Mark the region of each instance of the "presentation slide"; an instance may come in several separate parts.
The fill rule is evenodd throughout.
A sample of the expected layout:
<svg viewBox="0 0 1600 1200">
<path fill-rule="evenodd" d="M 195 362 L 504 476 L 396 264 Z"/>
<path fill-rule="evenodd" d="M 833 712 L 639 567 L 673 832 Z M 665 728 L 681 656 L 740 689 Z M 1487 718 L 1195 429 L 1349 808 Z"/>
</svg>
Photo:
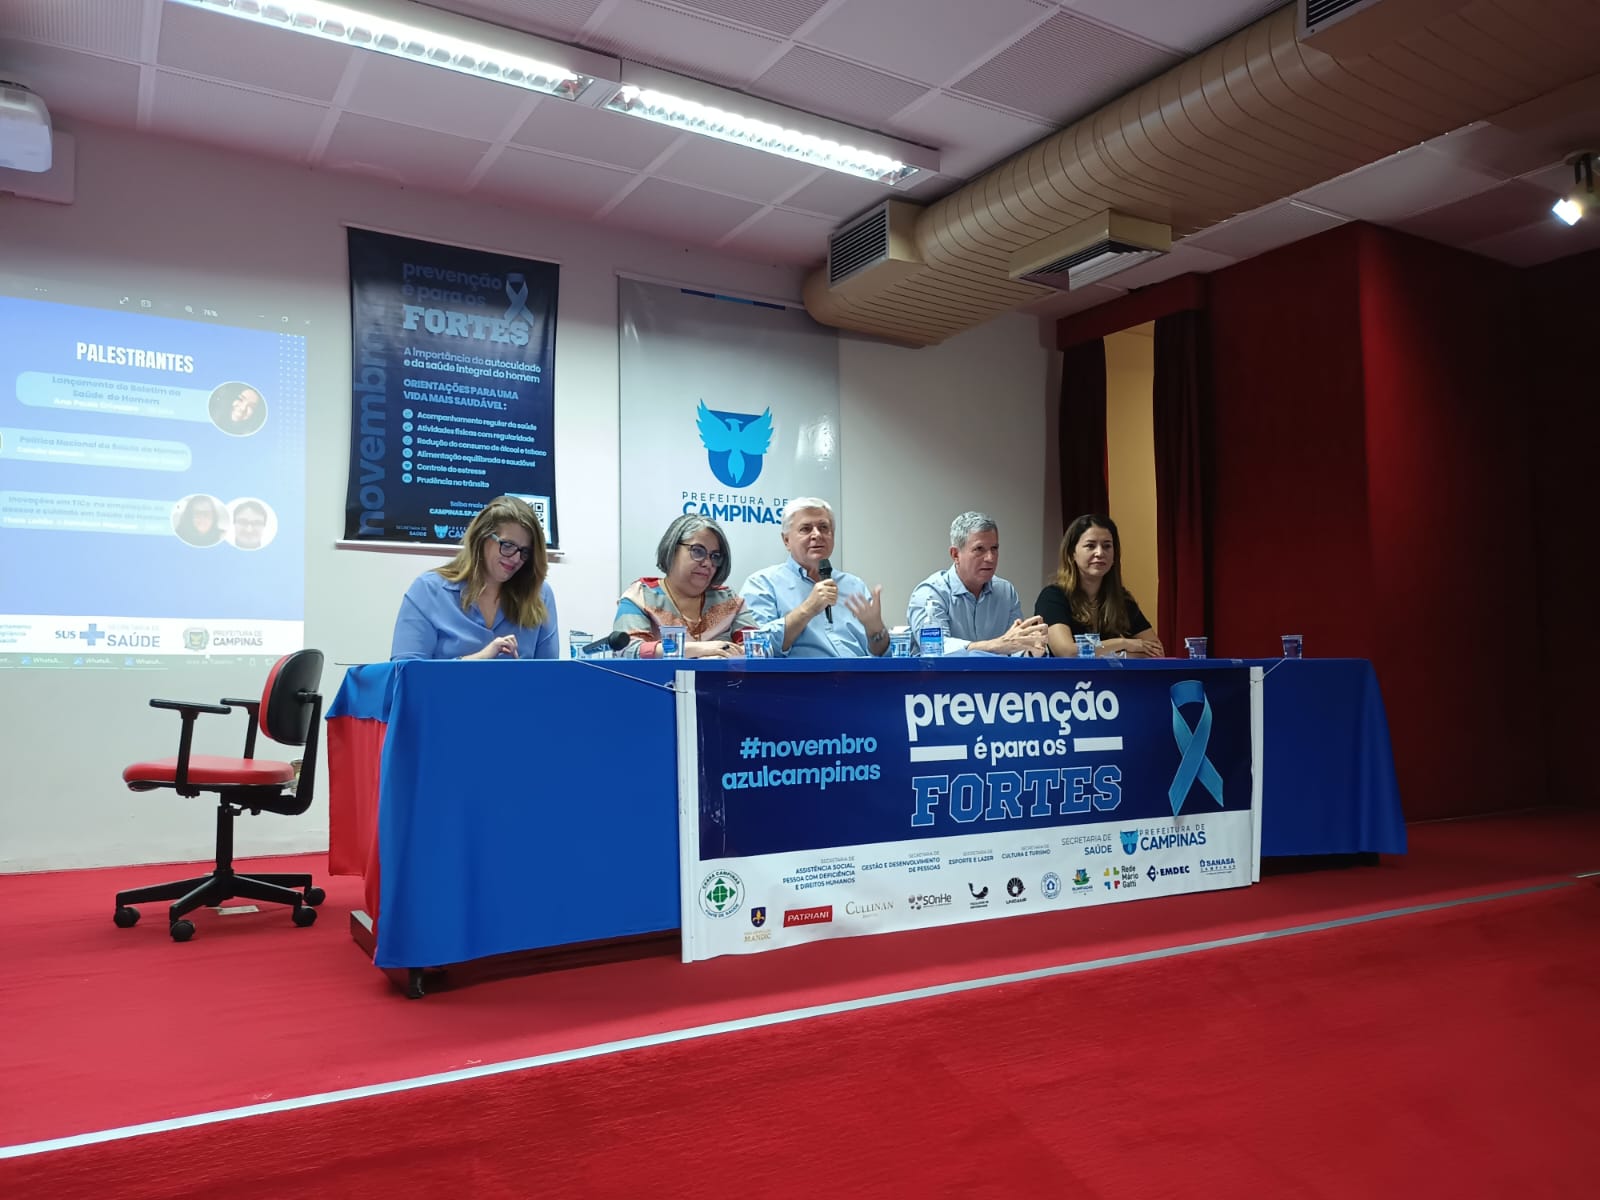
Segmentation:
<svg viewBox="0 0 1600 1200">
<path fill-rule="evenodd" d="M 0 294 L 0 603 L 0 666 L 79 669 L 160 668 L 175 659 L 265 663 L 303 644 L 305 485 L 306 338 L 283 315 L 222 313 L 190 304 L 119 295 L 92 306 L 40 296 L 56 289 L 33 287 L 28 295 Z"/>
</svg>

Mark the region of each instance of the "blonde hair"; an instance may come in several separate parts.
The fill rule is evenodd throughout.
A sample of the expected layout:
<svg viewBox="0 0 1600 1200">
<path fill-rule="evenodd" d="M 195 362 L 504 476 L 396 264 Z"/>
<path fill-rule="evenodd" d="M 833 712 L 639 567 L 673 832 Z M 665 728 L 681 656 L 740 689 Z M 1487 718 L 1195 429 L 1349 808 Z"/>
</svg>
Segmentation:
<svg viewBox="0 0 1600 1200">
<path fill-rule="evenodd" d="M 1127 637 L 1132 635 L 1130 609 L 1133 599 L 1122 584 L 1120 535 L 1114 522 L 1102 515 L 1086 514 L 1074 520 L 1065 533 L 1060 545 L 1056 582 L 1066 595 L 1074 620 L 1104 637 Z M 1074 556 L 1075 547 L 1091 528 L 1103 528 L 1110 532 L 1113 540 L 1113 565 L 1102 581 L 1098 594 L 1091 598 L 1082 586 Z"/>
<path fill-rule="evenodd" d="M 461 583 L 462 609 L 466 610 L 478 599 L 488 579 L 486 542 L 502 524 L 515 523 L 530 535 L 531 552 L 528 558 L 500 588 L 499 605 L 502 613 L 517 626 L 530 629 L 543 625 L 548 615 L 541 595 L 548 571 L 547 549 L 542 527 L 531 505 L 517 497 L 504 495 L 489 502 L 469 523 L 462 538 L 461 547 L 449 563 L 436 569 L 445 580 Z"/>
</svg>

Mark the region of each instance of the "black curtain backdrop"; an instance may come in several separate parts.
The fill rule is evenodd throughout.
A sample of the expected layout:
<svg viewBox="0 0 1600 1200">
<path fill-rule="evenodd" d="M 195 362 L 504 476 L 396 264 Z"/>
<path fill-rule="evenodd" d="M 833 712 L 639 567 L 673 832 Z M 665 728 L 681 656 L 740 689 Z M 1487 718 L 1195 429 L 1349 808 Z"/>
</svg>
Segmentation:
<svg viewBox="0 0 1600 1200">
<path fill-rule="evenodd" d="M 1104 340 L 1095 338 L 1067 348 L 1063 354 L 1058 436 L 1059 446 L 1061 508 L 1063 529 L 1081 514 L 1106 512 L 1108 505 L 1106 430 L 1106 373 Z"/>
<path fill-rule="evenodd" d="M 1206 319 L 1203 311 L 1190 310 L 1159 318 L 1155 321 L 1153 385 L 1152 389 L 1159 586 L 1157 632 L 1168 654 L 1183 655 L 1183 637 L 1210 635 L 1210 603 L 1208 485 L 1205 465 L 1211 461 L 1209 444 L 1212 410 Z"/>
</svg>

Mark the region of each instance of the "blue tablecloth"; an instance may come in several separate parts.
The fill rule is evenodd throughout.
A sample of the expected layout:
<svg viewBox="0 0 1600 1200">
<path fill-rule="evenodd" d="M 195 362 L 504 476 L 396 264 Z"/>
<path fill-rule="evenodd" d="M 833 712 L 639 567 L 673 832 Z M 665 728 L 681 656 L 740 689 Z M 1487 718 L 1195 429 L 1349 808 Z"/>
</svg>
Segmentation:
<svg viewBox="0 0 1600 1200">
<path fill-rule="evenodd" d="M 928 661 L 664 662 L 659 660 L 442 662 L 414 661 L 350 669 L 328 714 L 385 720 L 379 796 L 380 904 L 376 961 L 380 967 L 432 966 L 520 950 L 675 929 L 679 923 L 675 696 L 670 687 L 674 670 L 1014 672 L 1078 669 L 1193 671 L 1238 660 L 1066 663 L 973 656 Z M 1406 840 L 1382 700 L 1371 664 L 1362 659 L 1251 662 L 1264 668 L 1263 856 L 1405 851 Z"/>
</svg>

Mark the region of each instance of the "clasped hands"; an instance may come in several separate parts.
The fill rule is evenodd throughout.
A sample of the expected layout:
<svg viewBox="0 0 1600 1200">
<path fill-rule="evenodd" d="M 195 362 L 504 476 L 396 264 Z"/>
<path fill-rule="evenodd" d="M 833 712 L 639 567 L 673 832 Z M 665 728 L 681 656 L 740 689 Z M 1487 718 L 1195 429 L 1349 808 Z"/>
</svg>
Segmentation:
<svg viewBox="0 0 1600 1200">
<path fill-rule="evenodd" d="M 519 656 L 516 635 L 503 635 L 493 639 L 483 648 L 475 653 L 463 656 L 463 660 L 491 660 L 502 656 L 515 658 Z"/>
<path fill-rule="evenodd" d="M 1005 654 L 1020 654 L 1030 657 L 1045 657 L 1048 653 L 1047 626 L 1041 617 L 1035 615 L 1014 622 L 1008 630 L 995 640 L 994 652 Z"/>
</svg>

